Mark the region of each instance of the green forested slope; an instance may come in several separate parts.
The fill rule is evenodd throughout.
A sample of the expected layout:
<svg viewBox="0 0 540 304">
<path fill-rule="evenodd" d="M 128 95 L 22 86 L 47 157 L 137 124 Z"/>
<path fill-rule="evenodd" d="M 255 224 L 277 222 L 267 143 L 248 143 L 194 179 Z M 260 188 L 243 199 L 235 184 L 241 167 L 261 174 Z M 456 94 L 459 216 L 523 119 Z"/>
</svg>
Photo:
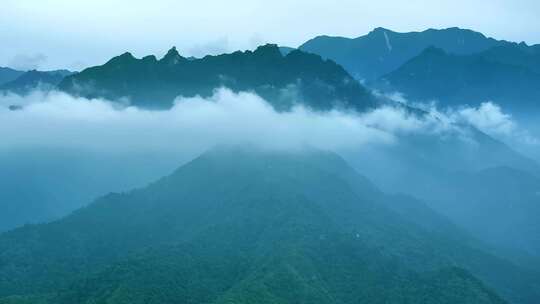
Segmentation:
<svg viewBox="0 0 540 304">
<path fill-rule="evenodd" d="M 127 303 L 356 303 L 504 303 L 495 292 L 517 303 L 530 303 L 538 297 L 527 274 L 508 263 L 483 252 L 474 241 L 416 201 L 382 194 L 335 155 L 315 151 L 291 153 L 250 151 L 224 148 L 209 152 L 146 188 L 123 194 L 111 194 L 59 221 L 43 225 L 29 226 L 0 235 L 0 295 L 0 303 Z M 441 228 L 428 229 L 429 225 Z"/>
</svg>

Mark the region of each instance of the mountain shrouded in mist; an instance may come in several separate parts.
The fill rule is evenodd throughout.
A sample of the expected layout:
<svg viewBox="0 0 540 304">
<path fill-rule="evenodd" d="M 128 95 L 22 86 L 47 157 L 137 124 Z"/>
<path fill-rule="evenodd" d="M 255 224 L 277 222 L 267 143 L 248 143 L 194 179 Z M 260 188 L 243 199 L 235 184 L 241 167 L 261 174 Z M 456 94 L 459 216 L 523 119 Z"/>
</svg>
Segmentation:
<svg viewBox="0 0 540 304">
<path fill-rule="evenodd" d="M 403 139 L 400 143 L 346 156 L 350 163 L 385 191 L 391 193 L 404 193 L 424 201 L 429 207 L 450 219 L 473 236 L 494 248 L 500 256 L 510 259 L 528 269 L 540 269 L 540 258 L 538 214 L 540 205 L 540 169 L 537 163 L 520 155 L 504 145 L 481 133 L 477 133 L 476 142 L 481 144 L 466 145 L 457 138 L 448 137 L 436 139 L 418 135 Z"/>
<path fill-rule="evenodd" d="M 121 194 L 109 194 L 64 219 L 47 224 L 28 226 L 3 234 L 0 239 L 0 303 L 17 303 L 26 299 L 38 299 L 44 303 L 161 303 L 175 300 L 184 303 L 276 303 L 296 301 L 331 303 L 379 302 L 466 303 L 506 303 L 496 293 L 524 303 L 540 296 L 527 282 L 528 274 L 506 262 L 483 252 L 480 244 L 414 199 L 383 194 L 334 154 L 312 150 L 292 152 L 263 151 L 253 148 L 216 148 L 145 188 Z"/>
<path fill-rule="evenodd" d="M 348 74 L 342 67 L 329 60 L 323 60 L 319 56 L 298 51 L 293 51 L 284 56 L 276 45 L 264 45 L 254 51 L 238 52 L 189 60 L 183 57 L 173 48 L 160 61 L 151 55 L 138 60 L 129 53 L 113 58 L 104 65 L 86 69 L 80 73 L 66 78 L 60 83 L 59 88 L 72 94 L 87 97 L 102 97 L 112 100 L 126 98 L 133 105 L 149 108 L 171 108 L 176 97 L 211 96 L 216 88 L 227 87 L 235 91 L 253 91 L 269 101 L 277 110 L 288 110 L 295 104 L 301 104 L 317 110 L 328 110 L 339 107 L 361 110 L 374 106 L 374 97 Z"/>
<path fill-rule="evenodd" d="M 32 70 L 22 74 L 15 79 L 0 85 L 0 91 L 6 91 L 22 95 L 30 93 L 36 90 L 40 90 L 45 91 L 57 88 L 56 87 L 65 77 L 73 74 L 73 72 L 65 70 L 47 71 L 42 71 Z"/>
</svg>

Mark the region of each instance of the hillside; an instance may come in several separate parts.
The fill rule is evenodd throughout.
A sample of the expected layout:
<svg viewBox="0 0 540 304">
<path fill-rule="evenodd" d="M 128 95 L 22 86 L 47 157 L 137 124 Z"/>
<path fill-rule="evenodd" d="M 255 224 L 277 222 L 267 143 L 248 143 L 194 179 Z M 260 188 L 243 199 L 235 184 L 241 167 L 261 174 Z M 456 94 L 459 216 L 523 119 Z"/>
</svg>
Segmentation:
<svg viewBox="0 0 540 304">
<path fill-rule="evenodd" d="M 226 148 L 220 148 L 205 154 L 166 177 L 145 188 L 122 194 L 111 194 L 61 220 L 49 224 L 29 226 L 0 235 L 0 295 L 5 303 L 37 297 L 44 301 L 53 296 L 52 303 L 123 303 L 127 302 L 160 303 L 176 298 L 182 303 L 260 302 L 267 303 L 298 301 L 333 303 L 421 301 L 427 303 L 504 303 L 493 290 L 518 303 L 531 303 L 540 296 L 531 288 L 529 275 L 508 263 L 483 252 L 480 245 L 419 202 L 405 197 L 384 195 L 335 155 L 317 151 L 289 153 Z"/>
</svg>

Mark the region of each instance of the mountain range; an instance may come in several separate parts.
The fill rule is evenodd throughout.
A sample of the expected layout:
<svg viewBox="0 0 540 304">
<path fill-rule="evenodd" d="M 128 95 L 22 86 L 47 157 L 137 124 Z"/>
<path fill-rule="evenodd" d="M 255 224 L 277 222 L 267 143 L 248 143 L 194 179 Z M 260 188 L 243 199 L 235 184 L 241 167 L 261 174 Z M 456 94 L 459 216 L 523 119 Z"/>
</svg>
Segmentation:
<svg viewBox="0 0 540 304">
<path fill-rule="evenodd" d="M 420 32 L 399 33 L 383 28 L 378 28 L 364 36 L 353 38 L 319 36 L 301 45 L 299 49 L 333 60 L 344 67 L 354 77 L 383 92 L 400 92 L 413 102 L 429 102 L 436 100 L 443 106 L 478 105 L 483 102 L 495 101 L 514 114 L 526 113 L 532 110 L 537 113 L 540 108 L 540 45 L 530 45 L 489 38 L 480 33 L 468 29 L 452 28 L 438 30 L 432 29 Z"/>
<path fill-rule="evenodd" d="M 377 102 L 367 89 L 351 79 L 363 80 L 367 86 L 383 92 L 400 92 L 413 102 L 437 101 L 443 106 L 477 105 L 486 101 L 494 101 L 516 115 L 538 110 L 540 71 L 540 45 L 530 45 L 489 38 L 475 31 L 457 28 L 401 33 L 383 28 L 377 28 L 366 35 L 354 38 L 319 36 L 307 41 L 297 49 L 267 45 L 256 50 L 201 58 L 184 58 L 173 48 L 159 61 L 152 55 L 137 60 L 129 52 L 114 58 L 102 66 L 93 67 L 73 75 L 65 73 L 53 75 L 34 72 L 0 88 L 18 93 L 24 93 L 36 88 L 39 82 L 49 89 L 59 84 L 58 89 L 72 94 L 91 98 L 98 97 L 114 100 L 122 99 L 132 104 L 154 109 L 171 107 L 176 97 L 209 96 L 217 87 L 226 86 L 236 91 L 251 90 L 273 102 L 275 108 L 281 110 L 288 109 L 296 102 L 320 110 L 327 110 L 337 106 L 362 110 L 375 106 Z M 12 81 L 18 71 L 4 69 L 2 73 Z M 320 55 L 322 59 L 305 53 Z"/>
<path fill-rule="evenodd" d="M 302 44 L 299 48 L 304 51 L 321 55 L 324 58 L 332 59 L 350 72 L 355 78 L 370 81 L 374 80 L 393 71 L 429 47 L 435 47 L 440 48 L 452 54 L 467 55 L 484 51 L 494 47 L 509 43 L 489 38 L 480 33 L 460 28 L 436 29 L 430 29 L 420 32 L 413 32 L 401 33 L 382 28 L 377 28 L 366 35 L 355 38 L 320 36 L 314 38 Z"/>
<path fill-rule="evenodd" d="M 332 61 L 322 59 L 317 55 L 310 54 L 295 50 L 284 56 L 276 45 L 264 45 L 254 51 L 238 52 L 189 60 L 179 55 L 175 48 L 171 49 L 162 59 L 158 60 L 153 56 L 147 56 L 141 59 L 135 59 L 129 52 L 114 58 L 103 65 L 86 69 L 79 73 L 65 78 L 57 87 L 61 90 L 72 94 L 91 98 L 100 97 L 112 100 L 126 99 L 133 105 L 148 108 L 170 108 L 177 97 L 190 97 L 198 95 L 205 97 L 211 96 L 217 88 L 226 87 L 234 91 L 253 91 L 272 103 L 275 109 L 282 111 L 290 109 L 296 104 L 301 104 L 316 110 L 328 110 L 338 107 L 364 110 L 375 105 L 375 99 L 370 92 L 353 79 L 343 68 Z"/>
</svg>

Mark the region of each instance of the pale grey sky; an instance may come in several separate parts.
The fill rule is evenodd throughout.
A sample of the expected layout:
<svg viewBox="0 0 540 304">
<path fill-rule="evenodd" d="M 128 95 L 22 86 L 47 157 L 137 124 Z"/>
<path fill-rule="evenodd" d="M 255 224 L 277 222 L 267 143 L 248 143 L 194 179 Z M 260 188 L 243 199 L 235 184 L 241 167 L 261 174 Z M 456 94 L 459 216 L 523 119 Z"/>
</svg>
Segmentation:
<svg viewBox="0 0 540 304">
<path fill-rule="evenodd" d="M 384 27 L 397 31 L 407 31 L 457 26 L 476 30 L 494 38 L 526 42 L 530 44 L 540 43 L 540 1 L 534 0 L 346 0 L 339 1 L 301 0 L 276 0 L 272 1 L 254 0 L 202 0 L 192 1 L 148 0 L 2 0 L 0 7 L 0 66 L 48 69 L 62 68 L 77 69 L 102 63 L 111 57 L 130 50 L 136 56 L 151 54 L 162 55 L 174 44 L 184 56 L 197 55 L 251 48 L 262 43 L 271 42 L 295 47 L 308 39 L 321 34 L 354 37 L 366 34 L 375 27 Z"/>
</svg>

